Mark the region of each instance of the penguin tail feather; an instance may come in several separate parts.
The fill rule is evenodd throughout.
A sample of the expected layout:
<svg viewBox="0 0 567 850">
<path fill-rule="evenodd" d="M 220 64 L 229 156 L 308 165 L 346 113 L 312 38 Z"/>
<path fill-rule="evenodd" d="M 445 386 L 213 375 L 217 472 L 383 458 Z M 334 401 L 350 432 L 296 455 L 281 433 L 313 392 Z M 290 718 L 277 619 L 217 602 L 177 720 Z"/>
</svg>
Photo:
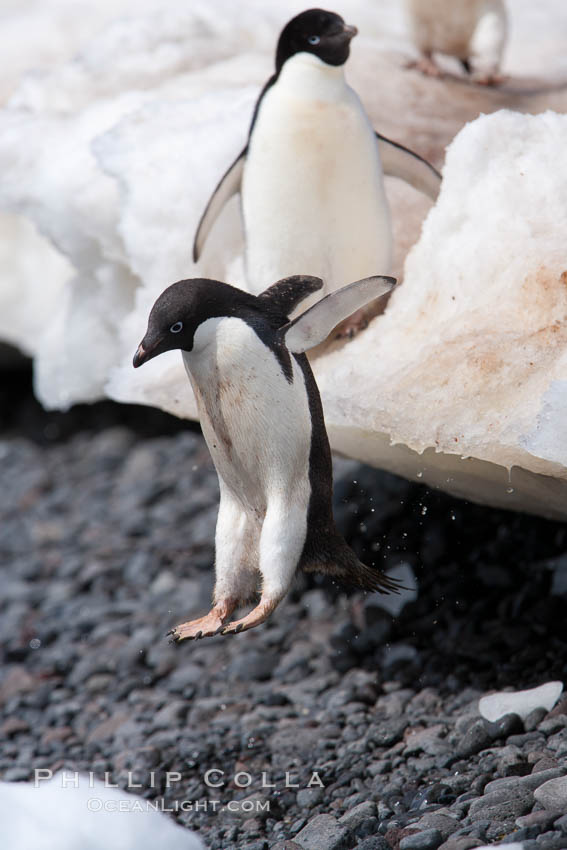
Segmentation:
<svg viewBox="0 0 567 850">
<path fill-rule="evenodd" d="M 373 592 L 377 591 L 385 594 L 396 593 L 405 588 L 402 584 L 379 570 L 371 568 L 361 562 L 342 538 L 338 536 L 327 541 L 323 549 L 312 554 L 302 565 L 302 569 L 306 572 L 320 572 L 337 579 L 342 583 L 365 590 Z"/>
</svg>

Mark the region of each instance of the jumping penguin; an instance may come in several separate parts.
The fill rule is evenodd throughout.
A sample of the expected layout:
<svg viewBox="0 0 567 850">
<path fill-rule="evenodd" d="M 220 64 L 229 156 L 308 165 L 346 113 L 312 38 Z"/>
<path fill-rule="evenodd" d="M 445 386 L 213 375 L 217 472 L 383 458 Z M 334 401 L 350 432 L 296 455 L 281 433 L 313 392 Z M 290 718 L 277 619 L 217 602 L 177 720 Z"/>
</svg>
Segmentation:
<svg viewBox="0 0 567 850">
<path fill-rule="evenodd" d="M 435 52 L 455 56 L 461 63 L 464 70 L 474 82 L 486 85 L 494 85 L 504 79 L 498 75 L 507 33 L 507 15 L 503 0 L 406 0 L 413 39 L 422 56 L 415 65 L 424 73 L 431 76 L 439 76 L 443 73 L 432 57 Z"/>
<path fill-rule="evenodd" d="M 168 287 L 155 302 L 149 317 L 148 329 L 133 359 L 136 368 L 164 351 L 180 349 L 197 402 L 202 429 L 220 480 L 220 504 L 215 537 L 215 586 L 212 610 L 205 617 L 179 625 L 170 632 L 174 641 L 241 632 L 263 623 L 287 592 L 297 569 L 321 572 L 366 590 L 396 591 L 398 585 L 382 573 L 361 563 L 335 528 L 332 510 L 332 463 L 320 396 L 305 351 L 321 343 L 337 323 L 370 301 L 390 291 L 396 280 L 388 277 L 372 277 L 351 284 L 326 297 L 291 322 L 288 317 L 298 304 L 323 288 L 322 279 L 308 276 L 292 276 L 277 282 L 257 297 L 223 282 L 203 279 L 182 280 Z M 261 579 L 261 601 L 244 618 L 226 623 L 236 607 L 251 600 Z"/>
<path fill-rule="evenodd" d="M 325 281 L 324 295 L 354 280 L 390 270 L 392 255 L 392 230 L 382 174 L 400 177 L 435 201 L 439 191 L 441 176 L 427 161 L 411 151 L 375 132 L 357 94 L 346 84 L 344 69 L 357 28 L 346 25 L 341 16 L 321 9 L 311 9 L 290 20 L 281 33 L 276 50 L 275 73 L 262 89 L 253 113 L 247 144 L 220 180 L 200 220 L 193 244 L 193 260 L 198 260 L 212 226 L 227 201 L 239 191 L 244 225 L 246 274 L 250 291 L 260 293 L 267 281 L 302 272 L 322 277 Z M 355 322 L 345 330 L 357 329 Z"/>
</svg>

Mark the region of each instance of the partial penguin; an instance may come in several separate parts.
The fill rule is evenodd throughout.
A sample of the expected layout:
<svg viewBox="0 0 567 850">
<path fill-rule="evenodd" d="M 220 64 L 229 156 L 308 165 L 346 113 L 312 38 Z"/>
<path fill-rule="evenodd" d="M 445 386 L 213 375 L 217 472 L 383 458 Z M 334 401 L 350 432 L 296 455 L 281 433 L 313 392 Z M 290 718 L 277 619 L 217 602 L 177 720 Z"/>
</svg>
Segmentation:
<svg viewBox="0 0 567 850">
<path fill-rule="evenodd" d="M 282 30 L 276 49 L 275 73 L 264 86 L 254 110 L 247 143 L 218 184 L 202 216 L 194 239 L 193 258 L 197 261 L 213 224 L 228 199 L 240 191 L 244 227 L 246 275 L 250 292 L 260 293 L 266 282 L 301 272 L 325 279 L 324 295 L 354 280 L 378 273 L 388 274 L 392 259 L 392 235 L 390 214 L 383 181 L 384 174 L 400 177 L 435 201 L 440 187 L 440 174 L 419 155 L 375 132 L 357 94 L 346 83 L 344 69 L 357 28 L 347 25 L 338 14 L 320 9 L 310 9 L 293 18 Z M 352 331 L 358 323 L 353 320 L 342 331 Z"/>
<path fill-rule="evenodd" d="M 332 512 L 332 461 L 318 388 L 304 351 L 321 343 L 340 321 L 391 289 L 395 280 L 384 276 L 361 280 L 325 297 L 293 321 L 288 318 L 298 305 L 323 289 L 323 280 L 305 275 L 282 279 L 257 297 L 220 281 L 198 279 L 178 281 L 162 293 L 151 310 L 148 328 L 134 358 L 134 368 L 167 350 L 180 349 L 198 406 L 202 429 L 219 477 L 220 501 L 215 540 L 215 583 L 213 607 L 204 617 L 178 625 L 171 633 L 174 641 L 241 632 L 263 623 L 286 594 L 297 570 L 322 572 L 360 588 L 387 592 L 396 589 L 396 583 L 380 572 L 361 563 L 337 531 Z M 236 606 L 249 602 L 260 586 L 260 601 L 244 618 L 227 623 Z"/>
<path fill-rule="evenodd" d="M 507 34 L 507 15 L 503 0 L 406 0 L 413 39 L 421 54 L 421 58 L 415 65 L 424 73 L 436 77 L 442 73 L 434 59 L 434 53 L 448 54 L 459 59 L 465 72 L 470 75 L 473 81 L 481 84 L 492 85 L 502 81 L 499 72 Z"/>
</svg>

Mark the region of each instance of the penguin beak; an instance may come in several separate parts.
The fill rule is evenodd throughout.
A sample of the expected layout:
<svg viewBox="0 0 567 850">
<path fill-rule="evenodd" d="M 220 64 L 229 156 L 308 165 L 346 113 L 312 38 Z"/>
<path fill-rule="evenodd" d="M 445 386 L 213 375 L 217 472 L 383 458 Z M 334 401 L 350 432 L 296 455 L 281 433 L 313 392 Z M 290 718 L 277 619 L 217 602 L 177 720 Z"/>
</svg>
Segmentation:
<svg viewBox="0 0 567 850">
<path fill-rule="evenodd" d="M 138 368 L 140 366 L 146 361 L 147 357 L 147 353 L 144 348 L 142 344 L 140 344 L 134 356 L 133 360 L 133 364 L 134 368 Z"/>
<path fill-rule="evenodd" d="M 157 349 L 161 341 L 161 339 L 153 345 L 145 349 L 143 343 L 140 343 L 133 359 L 133 365 L 135 369 L 142 365 L 157 354 L 156 348 Z"/>
<path fill-rule="evenodd" d="M 348 37 L 350 39 L 354 38 L 358 33 L 358 30 L 356 26 L 348 25 L 345 24 L 344 27 L 343 31 L 344 35 Z"/>
</svg>

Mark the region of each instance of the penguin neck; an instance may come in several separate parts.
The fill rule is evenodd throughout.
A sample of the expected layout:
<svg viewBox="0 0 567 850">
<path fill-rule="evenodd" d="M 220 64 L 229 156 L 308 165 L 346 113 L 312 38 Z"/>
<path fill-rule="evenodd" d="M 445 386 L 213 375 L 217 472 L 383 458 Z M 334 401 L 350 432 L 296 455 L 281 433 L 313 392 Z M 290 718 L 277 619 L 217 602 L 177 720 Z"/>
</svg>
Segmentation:
<svg viewBox="0 0 567 850">
<path fill-rule="evenodd" d="M 312 54 L 299 52 L 286 61 L 280 71 L 277 84 L 278 88 L 297 98 L 310 99 L 325 101 L 337 100 L 343 96 L 347 86 L 344 73 L 344 66 L 331 66 Z"/>
</svg>

